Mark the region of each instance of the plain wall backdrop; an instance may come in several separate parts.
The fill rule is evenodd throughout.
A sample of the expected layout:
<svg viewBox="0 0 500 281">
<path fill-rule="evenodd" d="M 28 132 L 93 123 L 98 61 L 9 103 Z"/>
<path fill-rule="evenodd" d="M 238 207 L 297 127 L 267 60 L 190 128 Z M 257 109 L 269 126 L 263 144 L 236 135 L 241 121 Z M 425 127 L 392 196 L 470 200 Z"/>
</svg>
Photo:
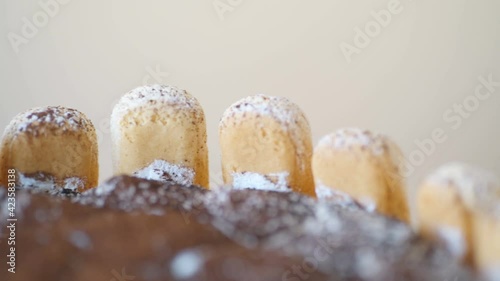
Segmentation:
<svg viewBox="0 0 500 281">
<path fill-rule="evenodd" d="M 315 144 L 321 136 L 340 128 L 355 126 L 386 134 L 393 138 L 415 165 L 409 176 L 410 187 L 414 188 L 426 175 L 440 165 L 449 161 L 465 161 L 492 171 L 500 176 L 500 109 L 500 67 L 500 0 L 443 0 L 439 1 L 385 0 L 368 1 L 326 0 L 307 1 L 301 0 L 182 0 L 110 0 L 64 0 L 15 1 L 3 0 L 0 4 L 0 86 L 0 127 L 4 128 L 17 113 L 36 106 L 62 105 L 79 109 L 90 117 L 99 132 L 101 182 L 111 176 L 111 146 L 108 121 L 113 106 L 120 96 L 143 83 L 160 83 L 176 85 L 187 90 L 198 98 L 205 110 L 207 120 L 211 173 L 217 178 L 220 170 L 220 152 L 218 144 L 218 122 L 224 110 L 238 99 L 258 93 L 285 96 L 297 103 L 306 113 L 311 125 Z M 447 140 L 427 146 L 427 156 L 416 142 L 431 138 L 436 129 L 440 130 Z M 459 112 L 459 105 L 465 102 L 464 112 Z M 479 87 L 480 99 L 474 95 Z"/>
</svg>

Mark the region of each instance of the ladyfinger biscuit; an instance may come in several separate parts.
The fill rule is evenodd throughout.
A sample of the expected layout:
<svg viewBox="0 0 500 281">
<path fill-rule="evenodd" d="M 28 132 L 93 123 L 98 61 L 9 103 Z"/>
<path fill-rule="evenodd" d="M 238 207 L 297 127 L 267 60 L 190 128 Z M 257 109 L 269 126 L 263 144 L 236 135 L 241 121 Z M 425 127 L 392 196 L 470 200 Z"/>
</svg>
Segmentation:
<svg viewBox="0 0 500 281">
<path fill-rule="evenodd" d="M 369 210 L 376 210 L 384 214 L 398 218 L 404 221 L 409 221 L 409 214 L 403 177 L 399 174 L 399 167 L 402 162 L 402 154 L 397 146 L 393 142 L 383 135 L 375 135 L 368 131 L 354 128 L 340 130 L 321 139 L 315 149 L 313 157 L 313 171 L 315 179 L 316 193 L 320 199 L 328 199 L 332 197 L 343 198 L 347 203 L 352 198 Z"/>
<path fill-rule="evenodd" d="M 445 242 L 455 256 L 473 263 L 478 263 L 480 267 L 493 261 L 500 262 L 500 255 L 498 249 L 500 233 L 498 229 L 498 221 L 489 209 L 500 204 L 500 187 L 496 178 L 492 175 L 477 168 L 461 163 L 451 163 L 441 167 L 427 178 L 418 190 L 417 201 L 418 224 L 421 232 L 425 235 Z"/>
<path fill-rule="evenodd" d="M 19 187 L 33 189 L 37 191 L 47 191 L 51 193 L 58 193 L 64 190 L 83 191 L 96 186 L 98 181 L 98 150 L 96 133 L 92 122 L 82 113 L 74 109 L 57 106 L 51 106 L 32 109 L 19 114 L 12 120 L 5 130 L 1 144 L 0 183 L 6 185 L 6 178 L 8 170 L 12 169 L 16 170 L 16 179 Z"/>
<path fill-rule="evenodd" d="M 307 119 L 299 107 L 284 97 L 275 97 L 263 95 L 258 95 L 245 98 L 231 105 L 225 112 L 219 124 L 219 133 L 222 156 L 222 168 L 224 183 L 232 185 L 235 189 L 245 188 L 262 189 L 280 191 L 295 191 L 315 197 L 313 178 L 311 168 L 312 144 L 310 128 Z"/>
<path fill-rule="evenodd" d="M 113 157 L 114 173 L 119 174 L 135 174 L 139 177 L 158 180 L 168 180 L 187 185 L 194 184 L 208 188 L 208 156 L 206 128 L 204 112 L 198 101 L 186 91 L 171 86 L 159 85 L 152 85 L 137 88 L 123 96 L 114 108 L 111 118 L 111 133 L 113 145 Z"/>
<path fill-rule="evenodd" d="M 490 194 L 487 199 L 483 200 L 478 209 L 473 212 L 473 229 L 472 233 L 473 253 L 473 260 L 475 265 L 479 270 L 482 276 L 488 281 L 496 281 L 500 280 L 500 192 L 498 189 L 494 194 Z"/>
</svg>

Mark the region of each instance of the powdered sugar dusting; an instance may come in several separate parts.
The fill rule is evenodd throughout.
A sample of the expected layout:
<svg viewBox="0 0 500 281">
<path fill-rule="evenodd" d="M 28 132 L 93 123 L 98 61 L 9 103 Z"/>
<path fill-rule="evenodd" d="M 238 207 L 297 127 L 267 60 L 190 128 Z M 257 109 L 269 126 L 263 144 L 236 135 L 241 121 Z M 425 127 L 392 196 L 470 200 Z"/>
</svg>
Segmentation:
<svg viewBox="0 0 500 281">
<path fill-rule="evenodd" d="M 155 180 L 159 181 L 168 182 L 172 181 L 179 184 L 186 185 L 192 185 L 194 181 L 195 173 L 193 169 L 173 164 L 163 160 L 154 160 L 151 164 L 144 168 L 134 173 L 134 176 L 150 180 Z"/>
<path fill-rule="evenodd" d="M 259 241 L 271 247 L 278 245 L 282 245 L 293 238 L 293 230 L 300 230 L 300 225 L 303 219 L 309 214 L 313 214 L 312 206 L 316 204 L 315 200 L 306 196 L 302 196 L 293 192 L 279 192 L 256 190 L 236 190 L 228 188 L 219 188 L 218 190 L 206 193 L 204 200 L 205 206 L 211 217 L 211 224 L 225 234 L 244 246 L 252 248 L 258 245 Z"/>
<path fill-rule="evenodd" d="M 363 198 L 361 198 L 357 199 L 357 201 L 366 211 L 371 212 L 375 212 L 377 208 L 377 204 L 376 203 L 373 199 L 365 197 Z"/>
<path fill-rule="evenodd" d="M 288 179 L 289 173 L 287 172 L 274 173 L 263 175 L 258 173 L 250 172 L 245 172 L 241 173 L 232 173 L 233 181 L 233 189 L 254 189 L 276 191 L 284 192 L 288 192 L 292 191 L 288 184 Z"/>
<path fill-rule="evenodd" d="M 73 231 L 72 231 L 68 237 L 69 242 L 70 242 L 76 247 L 82 250 L 83 250 L 87 251 L 92 249 L 92 241 L 89 236 L 85 232 L 77 230 Z"/>
<path fill-rule="evenodd" d="M 81 178 L 75 177 L 70 177 L 72 178 L 68 178 L 64 179 L 64 183 L 63 188 L 67 190 L 75 191 L 75 192 L 82 188 L 84 188 L 84 182 Z"/>
<path fill-rule="evenodd" d="M 204 261 L 204 259 L 201 253 L 195 250 L 186 250 L 181 252 L 175 256 L 170 265 L 170 270 L 174 278 L 181 280 L 189 279 L 196 275 L 202 268 Z"/>
<path fill-rule="evenodd" d="M 154 85 L 149 85 L 136 88 L 123 96 L 113 110 L 112 117 L 113 120 L 121 120 L 124 114 L 125 114 L 132 110 L 145 107 L 162 106 L 166 105 L 171 106 L 177 109 L 192 109 L 194 113 L 201 113 L 202 111 L 198 101 L 186 91 L 173 86 L 161 85 L 156 84 Z"/>
<path fill-rule="evenodd" d="M 325 266 L 341 265 L 340 259 L 350 258 L 342 261 L 350 263 L 356 262 L 344 250 L 352 251 L 369 249 L 373 251 L 385 266 L 391 265 L 387 260 L 387 251 L 402 253 L 401 249 L 405 249 L 414 238 L 412 230 L 405 224 L 390 220 L 378 215 L 361 211 L 357 208 L 346 208 L 333 202 L 319 201 L 291 192 L 287 193 L 252 190 L 221 189 L 215 192 L 208 192 L 205 196 L 205 206 L 211 217 L 210 223 L 223 233 L 237 242 L 247 247 L 261 247 L 267 250 L 273 250 L 280 249 L 291 255 L 301 254 L 307 256 L 311 256 L 319 241 L 325 251 L 330 251 L 335 254 L 331 256 L 324 262 Z M 361 263 L 367 271 L 376 268 L 372 261 Z"/>
<path fill-rule="evenodd" d="M 221 188 L 216 191 L 207 191 L 193 186 L 189 187 L 144 180 L 128 176 L 119 176 L 107 183 L 113 187 L 104 187 L 102 193 L 111 190 L 111 194 L 102 198 L 90 190 L 76 198 L 79 202 L 84 201 L 91 205 L 128 211 L 139 210 L 143 211 L 181 209 L 183 216 L 211 225 L 232 240 L 246 247 L 265 251 L 276 250 L 293 257 L 316 258 L 316 253 L 320 251 L 322 259 L 316 259 L 318 271 L 336 276 L 348 276 L 354 279 L 390 280 L 402 276 L 410 276 L 416 280 L 448 280 L 450 276 L 457 276 L 453 261 L 444 250 L 415 235 L 408 225 L 376 214 L 367 213 L 354 208 L 343 208 L 337 204 L 325 201 L 318 202 L 314 199 L 294 192 L 278 192 L 255 190 L 236 190 L 228 188 Z M 194 279 L 205 268 L 205 263 L 210 256 L 196 248 L 188 248 L 174 254 L 169 262 L 162 264 L 172 277 L 179 279 Z M 82 232 L 71 239 L 76 246 L 86 249 L 93 241 Z M 200 200 L 198 207 L 183 208 L 185 202 L 193 201 L 193 197 Z M 427 276 L 427 272 L 437 272 L 429 278 L 418 278 L 422 276 Z M 95 203 L 102 199 L 106 202 L 102 204 Z M 424 273 L 418 276 L 421 269 Z M 299 263 L 305 259 L 297 259 Z"/>
<path fill-rule="evenodd" d="M 355 253 L 356 261 L 356 267 L 361 277 L 368 279 L 372 278 L 379 275 L 384 269 L 383 263 L 381 261 L 380 257 L 378 257 L 375 251 L 368 249 L 360 249 Z"/>
<path fill-rule="evenodd" d="M 441 167 L 427 178 L 425 182 L 438 186 L 453 186 L 457 188 L 463 202 L 470 208 L 479 208 L 491 212 L 498 212 L 500 215 L 500 209 L 498 206 L 498 202 L 500 202 L 500 185 L 497 177 L 490 173 L 464 163 L 451 163 Z"/>
<path fill-rule="evenodd" d="M 115 183 L 111 182 L 106 182 L 91 190 L 92 191 L 87 193 L 91 194 L 92 193 L 96 195 L 97 196 L 104 196 L 104 197 L 110 194 L 115 189 L 116 185 Z"/>
<path fill-rule="evenodd" d="M 34 108 L 19 114 L 13 119 L 5 131 L 14 135 L 20 133 L 24 133 L 36 136 L 41 135 L 45 135 L 50 131 L 63 131 L 61 132 L 72 131 L 74 132 L 83 130 L 90 131 L 94 130 L 91 121 L 82 113 L 74 109 L 57 106 L 50 106 L 46 107 L 40 107 Z"/>
<path fill-rule="evenodd" d="M 219 125 L 219 130 L 223 130 L 229 124 L 237 124 L 245 120 L 245 113 L 253 113 L 258 116 L 268 116 L 276 120 L 291 137 L 296 149 L 297 159 L 300 169 L 305 169 L 305 160 L 308 152 L 304 140 L 311 139 L 311 134 L 309 124 L 304 114 L 298 106 L 287 99 L 283 97 L 277 97 L 260 94 L 254 96 L 250 96 L 239 101 L 230 106 L 224 113 Z"/>
<path fill-rule="evenodd" d="M 203 194 L 208 190 L 195 186 L 187 186 L 157 181 L 152 181 L 126 175 L 120 175 L 113 178 L 93 189 L 88 190 L 82 193 L 77 197 L 73 198 L 73 202 L 98 208 L 106 207 L 126 211 L 134 211 L 139 210 L 151 215 L 160 216 L 164 215 L 167 209 L 174 209 L 181 212 L 186 220 L 191 219 L 188 217 L 202 210 L 203 198 Z"/>
<path fill-rule="evenodd" d="M 338 215 L 326 202 L 319 202 L 313 209 L 314 214 L 304 220 L 302 227 L 305 233 L 312 235 L 317 235 L 319 236 L 326 231 L 326 232 L 331 233 L 337 233 L 342 230 L 342 226 L 343 224 Z"/>
<path fill-rule="evenodd" d="M 437 234 L 439 238 L 445 245 L 452 255 L 458 258 L 462 257 L 466 254 L 467 250 L 467 243 L 464 234 L 459 229 L 452 227 L 446 227 L 445 226 L 437 228 Z"/>
<path fill-rule="evenodd" d="M 53 179 L 52 177 L 48 179 L 44 180 L 37 179 L 33 177 L 29 177 L 20 172 L 19 171 L 17 175 L 18 179 L 18 184 L 20 189 L 32 189 L 36 188 L 38 191 L 47 192 L 51 192 L 57 189 L 56 184 Z"/>
<path fill-rule="evenodd" d="M 72 177 L 66 178 L 62 181 L 58 181 L 51 175 L 46 174 L 42 173 L 38 173 L 31 175 L 27 175 L 22 173 L 18 171 L 17 173 L 18 185 L 19 189 L 24 189 L 29 190 L 36 193 L 40 192 L 44 192 L 53 195 L 58 195 L 64 193 L 75 193 L 79 191 L 84 189 L 85 185 L 84 180 L 80 178 L 76 177 Z"/>
<path fill-rule="evenodd" d="M 327 186 L 320 183 L 316 185 L 316 193 L 318 200 L 323 201 L 330 201 L 334 202 L 339 205 L 347 207 L 350 207 L 355 206 L 360 207 L 360 205 L 348 194 L 334 188 L 331 188 Z"/>
<path fill-rule="evenodd" d="M 279 121 L 283 125 L 287 127 L 295 122 L 303 114 L 297 106 L 284 97 L 277 97 L 260 94 L 254 96 L 250 96 L 239 101 L 230 106 L 224 113 L 220 124 L 223 125 L 234 117 L 234 115 L 241 113 L 250 112 L 273 117 Z"/>
<path fill-rule="evenodd" d="M 374 134 L 367 130 L 363 130 L 358 128 L 344 128 L 346 129 L 341 129 L 332 134 L 325 136 L 320 140 L 318 144 L 318 148 L 328 147 L 337 150 L 347 150 L 353 147 L 360 147 L 368 149 L 375 155 L 380 155 L 388 150 L 387 139 L 384 135 L 378 135 Z"/>
</svg>

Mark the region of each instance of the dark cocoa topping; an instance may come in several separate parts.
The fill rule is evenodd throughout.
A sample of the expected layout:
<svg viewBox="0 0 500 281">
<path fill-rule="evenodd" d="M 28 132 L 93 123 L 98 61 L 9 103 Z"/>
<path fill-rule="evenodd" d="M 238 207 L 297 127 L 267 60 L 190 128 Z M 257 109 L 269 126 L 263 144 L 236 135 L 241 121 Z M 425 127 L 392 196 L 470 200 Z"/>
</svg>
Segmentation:
<svg viewBox="0 0 500 281">
<path fill-rule="evenodd" d="M 418 236 L 405 224 L 384 217 L 334 203 L 323 203 L 298 194 L 252 190 L 229 190 L 207 191 L 202 188 L 150 181 L 127 176 L 118 176 L 102 185 L 71 200 L 67 200 L 19 191 L 19 196 L 29 196 L 28 205 L 24 204 L 22 210 L 23 219 L 19 221 L 18 242 L 18 265 L 31 270 L 20 270 L 11 280 L 109 280 L 125 274 L 139 280 L 363 280 L 375 281 L 398 280 L 454 280 L 459 281 L 474 280 L 471 274 L 464 266 L 460 266 L 444 249 Z M 0 202 L 6 202 L 6 195 L 0 192 Z M 0 250 L 6 252 L 6 243 L 1 243 Z M 4 280 L 5 272 L 0 272 L 0 279 Z"/>
</svg>

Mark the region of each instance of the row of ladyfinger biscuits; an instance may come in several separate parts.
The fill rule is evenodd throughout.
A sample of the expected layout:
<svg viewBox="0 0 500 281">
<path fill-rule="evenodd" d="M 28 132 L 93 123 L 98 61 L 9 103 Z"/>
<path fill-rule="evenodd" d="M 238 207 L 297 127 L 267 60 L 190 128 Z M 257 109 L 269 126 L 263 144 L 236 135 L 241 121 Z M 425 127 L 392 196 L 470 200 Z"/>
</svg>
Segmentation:
<svg viewBox="0 0 500 281">
<path fill-rule="evenodd" d="M 396 145 L 386 137 L 357 129 L 344 129 L 322 138 L 313 153 L 310 127 L 299 107 L 284 98 L 257 95 L 240 100 L 226 110 L 220 122 L 219 131 L 224 182 L 236 188 L 251 188 L 284 191 L 291 190 L 320 198 L 349 203 L 354 201 L 366 207 L 408 222 L 409 214 L 404 181 L 399 169 L 404 158 Z M 186 185 L 195 184 L 208 188 L 209 177 L 205 119 L 203 110 L 196 99 L 184 91 L 173 87 L 156 85 L 137 88 L 123 96 L 113 110 L 111 121 L 114 171 L 118 174 L 125 173 L 156 180 L 169 180 Z M 8 169 L 16 169 L 19 186 L 30 187 L 56 192 L 60 190 L 85 190 L 96 186 L 98 179 L 97 146 L 95 130 L 90 121 L 79 111 L 60 107 L 34 108 L 17 116 L 7 127 L 1 144 L 0 184 L 8 185 Z M 461 168 L 445 169 L 429 179 L 420 190 L 417 203 L 421 228 L 424 234 L 445 239 L 452 245 L 466 245 L 456 253 L 467 255 L 479 265 L 490 267 L 490 263 L 500 263 L 499 220 L 494 211 L 500 200 L 494 196 L 499 189 L 497 183 L 488 183 L 488 188 L 483 188 L 484 176 L 467 177 L 472 169 L 459 164 Z M 450 243 L 456 240 L 464 243 Z"/>
</svg>

